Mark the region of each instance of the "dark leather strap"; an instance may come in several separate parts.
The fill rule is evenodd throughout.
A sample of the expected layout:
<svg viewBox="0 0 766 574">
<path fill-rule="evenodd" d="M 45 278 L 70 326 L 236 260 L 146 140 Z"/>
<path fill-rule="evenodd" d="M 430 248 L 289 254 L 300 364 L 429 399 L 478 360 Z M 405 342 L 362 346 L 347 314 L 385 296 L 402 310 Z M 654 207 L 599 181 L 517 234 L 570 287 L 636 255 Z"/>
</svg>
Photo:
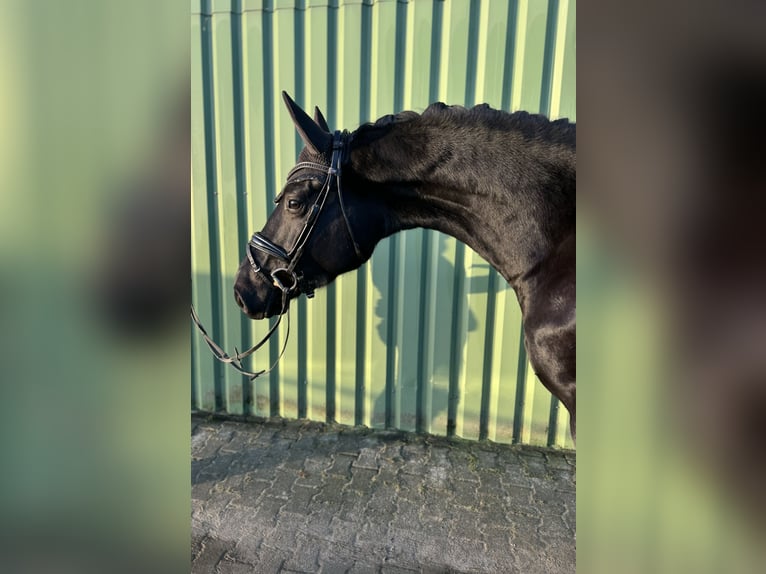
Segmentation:
<svg viewBox="0 0 766 574">
<path fill-rule="evenodd" d="M 281 247 L 275 244 L 263 236 L 258 231 L 252 235 L 249 245 L 267 254 L 282 260 L 282 261 L 289 262 L 290 258 L 289 254 Z"/>
<path fill-rule="evenodd" d="M 216 359 L 223 363 L 229 364 L 237 371 L 253 380 L 260 376 L 271 372 L 277 365 L 285 352 L 290 333 L 289 302 L 287 292 L 283 292 L 282 304 L 282 308 L 277 319 L 263 338 L 249 349 L 243 352 L 239 352 L 235 346 L 234 351 L 234 356 L 231 356 L 222 349 L 208 334 L 197 314 L 192 304 L 191 308 L 191 318 Z M 284 343 L 280 352 L 277 358 L 269 368 L 255 372 L 251 372 L 244 369 L 241 360 L 249 356 L 259 349 L 268 341 L 279 325 L 283 316 L 286 316 L 287 326 Z"/>
</svg>

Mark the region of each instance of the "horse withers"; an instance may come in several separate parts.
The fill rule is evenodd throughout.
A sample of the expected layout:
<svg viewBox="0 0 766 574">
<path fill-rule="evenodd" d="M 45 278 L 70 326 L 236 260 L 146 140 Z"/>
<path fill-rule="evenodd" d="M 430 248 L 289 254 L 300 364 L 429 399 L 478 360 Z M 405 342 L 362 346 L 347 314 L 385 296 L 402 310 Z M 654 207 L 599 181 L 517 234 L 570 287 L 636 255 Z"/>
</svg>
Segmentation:
<svg viewBox="0 0 766 574">
<path fill-rule="evenodd" d="M 399 231 L 419 227 L 438 230 L 464 242 L 489 262 L 515 290 L 522 310 L 525 343 L 532 366 L 542 383 L 565 405 L 571 416 L 571 432 L 575 437 L 575 247 L 576 125 L 566 120 L 550 121 L 542 116 L 519 112 L 511 114 L 482 105 L 470 109 L 435 103 L 422 113 L 408 112 L 385 116 L 352 132 L 331 132 L 318 107 L 312 119 L 283 91 L 285 104 L 305 145 L 262 231 L 252 235 L 234 285 L 236 303 L 254 320 L 284 314 L 291 299 L 331 283 L 338 275 L 354 270 L 368 260 L 380 240 Z"/>
</svg>

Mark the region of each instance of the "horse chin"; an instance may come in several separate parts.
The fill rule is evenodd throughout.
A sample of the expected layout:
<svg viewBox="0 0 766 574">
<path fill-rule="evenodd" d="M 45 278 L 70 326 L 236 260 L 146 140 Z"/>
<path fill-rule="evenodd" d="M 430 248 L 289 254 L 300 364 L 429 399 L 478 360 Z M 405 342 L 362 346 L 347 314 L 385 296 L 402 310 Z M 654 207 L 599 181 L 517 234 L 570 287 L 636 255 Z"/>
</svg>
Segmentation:
<svg viewBox="0 0 766 574">
<path fill-rule="evenodd" d="M 261 313 L 259 318 L 262 319 L 267 318 L 271 318 L 277 316 L 281 314 L 281 307 L 277 307 L 275 308 L 271 308 L 267 309 L 264 313 Z"/>
<path fill-rule="evenodd" d="M 245 313 L 249 318 L 257 320 L 266 319 L 277 316 L 285 312 L 289 306 L 289 300 L 284 310 L 282 307 L 282 301 L 281 292 L 274 290 L 268 298 L 263 308 L 254 311 L 248 309 Z"/>
<path fill-rule="evenodd" d="M 242 312 L 249 318 L 255 320 L 261 320 L 270 318 L 276 316 L 280 314 L 281 308 L 272 309 L 272 308 L 262 310 L 254 311 L 247 310 Z"/>
<path fill-rule="evenodd" d="M 267 317 L 267 316 L 264 311 L 253 312 L 248 310 L 247 311 L 243 310 L 243 313 L 249 318 L 255 320 L 261 320 Z"/>
<path fill-rule="evenodd" d="M 273 288 L 269 288 L 265 291 L 258 291 L 250 287 L 244 288 L 238 285 L 235 289 L 235 297 L 240 308 L 244 315 L 253 320 L 261 320 L 276 316 L 283 312 L 281 291 Z"/>
</svg>

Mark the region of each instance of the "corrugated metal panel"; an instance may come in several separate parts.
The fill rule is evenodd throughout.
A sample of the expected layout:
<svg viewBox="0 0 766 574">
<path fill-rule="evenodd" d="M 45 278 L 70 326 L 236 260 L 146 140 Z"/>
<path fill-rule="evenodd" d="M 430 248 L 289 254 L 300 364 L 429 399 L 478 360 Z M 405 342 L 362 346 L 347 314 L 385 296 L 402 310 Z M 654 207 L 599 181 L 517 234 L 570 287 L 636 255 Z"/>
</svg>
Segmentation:
<svg viewBox="0 0 766 574">
<path fill-rule="evenodd" d="M 575 119 L 575 1 L 560 0 L 536 1 L 477 0 L 433 1 L 304 0 L 192 0 L 192 135 L 193 299 L 203 321 L 226 349 L 247 347 L 266 333 L 267 323 L 247 320 L 233 302 L 232 282 L 251 232 L 262 227 L 273 206 L 271 202 L 302 147 L 278 94 L 285 89 L 307 110 L 319 104 L 331 127 L 354 129 L 361 123 L 406 109 L 420 111 L 436 100 L 469 106 L 483 102 L 509 111 L 521 109 Z M 357 272 L 344 275 L 309 301 L 302 297 L 294 307 L 291 342 L 278 369 L 253 383 L 216 363 L 193 333 L 192 407 L 204 410 L 317 419 L 511 442 L 570 446 L 567 413 L 534 378 L 521 341 L 521 316 L 514 292 L 476 253 L 452 238 L 432 231 L 411 230 L 382 241 L 371 260 Z M 261 368 L 274 359 L 286 333 L 280 326 L 280 337 L 256 357 L 253 367 Z"/>
</svg>

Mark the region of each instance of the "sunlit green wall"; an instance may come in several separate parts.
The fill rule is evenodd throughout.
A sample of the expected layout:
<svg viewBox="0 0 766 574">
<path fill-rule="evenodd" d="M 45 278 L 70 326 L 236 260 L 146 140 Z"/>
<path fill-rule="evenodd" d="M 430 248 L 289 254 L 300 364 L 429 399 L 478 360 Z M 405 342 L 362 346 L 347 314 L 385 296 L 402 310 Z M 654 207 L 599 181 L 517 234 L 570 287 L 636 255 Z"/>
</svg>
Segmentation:
<svg viewBox="0 0 766 574">
<path fill-rule="evenodd" d="M 272 201 L 302 146 L 278 95 L 284 89 L 308 110 L 319 104 L 332 128 L 354 129 L 363 122 L 406 109 L 421 111 L 435 100 L 468 106 L 484 102 L 509 111 L 522 110 L 575 120 L 575 1 L 532 1 L 476 0 L 434 1 L 290 0 L 260 1 L 192 1 L 192 216 L 193 300 L 202 319 L 225 349 L 245 348 L 265 334 L 268 324 L 247 320 L 234 303 L 231 286 L 249 236 L 262 227 L 273 206 Z M 515 294 L 484 260 L 450 236 L 415 229 L 381 242 L 370 262 L 294 306 L 292 334 L 284 357 L 277 370 L 253 383 L 214 361 L 197 335 L 192 333 L 192 407 L 203 410 L 307 418 L 513 442 L 572 446 L 568 433 L 568 415 L 539 383 L 528 364 L 521 339 L 521 316 Z M 286 333 L 281 333 L 255 357 L 253 368 L 265 368 L 275 358 Z"/>
</svg>

